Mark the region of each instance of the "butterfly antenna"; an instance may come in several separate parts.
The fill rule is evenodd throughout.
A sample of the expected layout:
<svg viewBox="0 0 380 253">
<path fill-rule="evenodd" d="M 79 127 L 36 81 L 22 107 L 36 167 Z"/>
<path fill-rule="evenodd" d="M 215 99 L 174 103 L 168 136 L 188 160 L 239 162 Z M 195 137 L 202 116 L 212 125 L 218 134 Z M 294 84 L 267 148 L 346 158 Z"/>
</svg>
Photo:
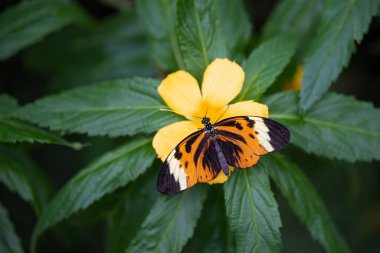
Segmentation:
<svg viewBox="0 0 380 253">
<path fill-rule="evenodd" d="M 161 108 L 160 111 L 165 111 L 174 113 L 185 117 L 186 116 L 180 113 L 169 109 L 163 108 Z"/>
<path fill-rule="evenodd" d="M 178 115 L 182 115 L 180 116 L 186 117 L 185 115 L 170 109 L 162 108 L 161 107 L 160 111 L 165 111 L 174 113 Z M 198 118 L 198 119 L 202 119 L 202 117 L 191 115 L 191 117 Z"/>
<path fill-rule="evenodd" d="M 208 112 L 208 106 L 206 109 L 205 116 L 203 117 L 206 117 Z"/>
<path fill-rule="evenodd" d="M 206 115 L 202 117 L 197 116 L 193 115 L 190 117 L 199 118 L 197 119 L 202 119 L 206 117 L 207 115 L 208 107 L 206 110 Z"/>
<path fill-rule="evenodd" d="M 217 123 L 221 117 L 223 117 L 223 116 L 227 111 L 229 108 L 230 104 L 228 104 L 226 109 L 221 116 L 219 116 L 217 120 L 214 122 Z"/>
</svg>

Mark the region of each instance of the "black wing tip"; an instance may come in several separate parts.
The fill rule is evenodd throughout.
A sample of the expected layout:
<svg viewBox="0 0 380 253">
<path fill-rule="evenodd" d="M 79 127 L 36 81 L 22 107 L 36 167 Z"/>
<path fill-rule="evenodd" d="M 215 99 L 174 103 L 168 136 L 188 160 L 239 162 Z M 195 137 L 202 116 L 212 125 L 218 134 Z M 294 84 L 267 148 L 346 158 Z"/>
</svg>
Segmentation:
<svg viewBox="0 0 380 253">
<path fill-rule="evenodd" d="M 274 120 L 267 118 L 263 118 L 265 125 L 269 128 L 269 132 L 268 133 L 271 140 L 270 142 L 274 149 L 274 150 L 278 150 L 283 148 L 289 143 L 291 136 L 289 129 L 280 123 Z"/>
<path fill-rule="evenodd" d="M 157 183 L 157 191 L 163 194 L 168 196 L 172 196 L 177 194 L 181 192 L 180 188 L 179 187 L 179 183 L 174 180 L 173 179 L 174 183 L 169 184 L 165 184 L 161 181 L 158 178 Z"/>
<path fill-rule="evenodd" d="M 170 172 L 169 168 L 169 164 L 165 161 L 161 168 L 161 169 L 157 178 L 157 190 L 161 193 L 165 195 L 172 196 L 181 192 L 179 182 L 176 181 L 173 176 Z"/>
<path fill-rule="evenodd" d="M 158 192 L 159 192 L 164 195 L 168 196 L 172 196 L 176 195 L 182 191 L 177 192 L 175 191 L 171 191 L 167 188 L 162 188 L 157 185 L 157 188 Z"/>
</svg>

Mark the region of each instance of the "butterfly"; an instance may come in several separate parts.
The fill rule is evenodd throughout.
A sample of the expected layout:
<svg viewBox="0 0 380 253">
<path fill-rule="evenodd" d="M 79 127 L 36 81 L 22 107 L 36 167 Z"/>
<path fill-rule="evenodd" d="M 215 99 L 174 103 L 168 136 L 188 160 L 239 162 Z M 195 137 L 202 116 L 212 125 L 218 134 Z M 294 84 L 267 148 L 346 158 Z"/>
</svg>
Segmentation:
<svg viewBox="0 0 380 253">
<path fill-rule="evenodd" d="M 193 186 L 198 182 L 203 183 L 213 180 L 222 171 L 226 176 L 230 176 L 230 171 L 229 166 L 241 169 L 248 168 L 252 166 L 258 162 L 260 156 L 280 149 L 287 145 L 290 139 L 290 132 L 285 126 L 271 119 L 257 116 L 238 116 L 228 118 L 212 124 L 207 116 L 202 118 L 203 129 L 197 131 L 184 138 L 170 153 L 163 164 L 159 173 L 157 181 L 157 190 L 162 193 L 169 196 L 177 194 Z"/>
</svg>

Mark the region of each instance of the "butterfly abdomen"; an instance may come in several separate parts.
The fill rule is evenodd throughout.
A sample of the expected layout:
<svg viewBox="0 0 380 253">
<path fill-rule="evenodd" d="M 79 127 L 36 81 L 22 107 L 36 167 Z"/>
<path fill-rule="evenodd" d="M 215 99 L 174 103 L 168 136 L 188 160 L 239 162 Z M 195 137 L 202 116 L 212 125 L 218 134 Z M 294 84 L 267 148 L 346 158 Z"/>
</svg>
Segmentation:
<svg viewBox="0 0 380 253">
<path fill-rule="evenodd" d="M 222 169 L 223 173 L 227 176 L 231 175 L 230 174 L 229 167 L 226 158 L 221 149 L 218 143 L 218 142 L 214 136 L 213 140 L 213 144 L 214 142 L 216 153 L 217 151 L 218 160 Z"/>
</svg>

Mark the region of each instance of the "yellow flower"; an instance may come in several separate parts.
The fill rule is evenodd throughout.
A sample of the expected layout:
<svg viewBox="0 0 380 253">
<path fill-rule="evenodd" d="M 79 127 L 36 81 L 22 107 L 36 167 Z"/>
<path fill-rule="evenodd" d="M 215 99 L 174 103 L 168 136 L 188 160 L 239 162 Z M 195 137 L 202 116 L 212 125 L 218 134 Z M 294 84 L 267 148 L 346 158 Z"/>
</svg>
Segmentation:
<svg viewBox="0 0 380 253">
<path fill-rule="evenodd" d="M 302 86 L 301 86 L 303 74 L 303 69 L 302 65 L 297 65 L 296 71 L 292 79 L 285 85 L 284 89 L 287 90 L 293 90 L 298 91 L 302 90 Z"/>
<path fill-rule="evenodd" d="M 235 116 L 256 115 L 254 116 L 268 117 L 268 106 L 250 100 L 239 102 L 227 106 L 241 91 L 244 81 L 245 74 L 243 70 L 238 64 L 227 59 L 216 59 L 205 69 L 201 91 L 196 79 L 186 71 L 180 70 L 174 73 L 170 74 L 163 80 L 158 88 L 158 92 L 170 109 L 186 117 L 188 120 L 181 121 L 173 123 L 162 128 L 155 134 L 153 141 L 153 146 L 160 159 L 164 161 L 169 154 L 181 140 L 192 133 L 204 127 L 201 123 L 201 119 L 197 118 L 205 116 L 207 110 L 207 117 L 214 123 L 223 119 Z M 223 183 L 229 178 L 221 171 L 217 177 L 208 184 Z"/>
</svg>

